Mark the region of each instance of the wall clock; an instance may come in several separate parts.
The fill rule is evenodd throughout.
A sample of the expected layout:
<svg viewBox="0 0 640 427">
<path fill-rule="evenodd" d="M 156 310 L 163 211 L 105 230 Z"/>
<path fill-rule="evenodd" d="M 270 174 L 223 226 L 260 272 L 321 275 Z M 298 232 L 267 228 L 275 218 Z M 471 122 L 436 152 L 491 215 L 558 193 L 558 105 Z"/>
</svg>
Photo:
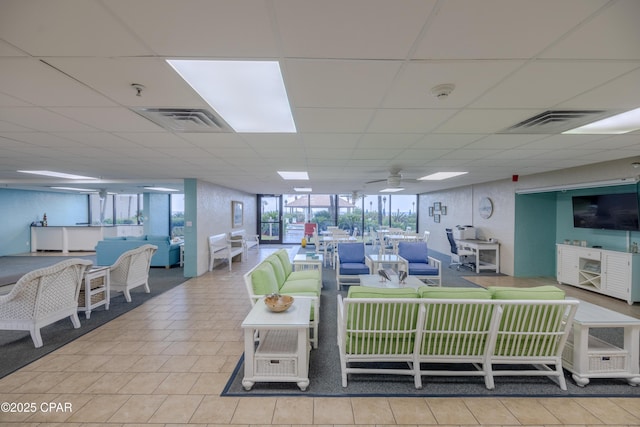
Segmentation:
<svg viewBox="0 0 640 427">
<path fill-rule="evenodd" d="M 479 206 L 479 213 L 482 218 L 486 219 L 490 218 L 493 213 L 493 204 L 490 198 L 488 197 L 483 197 L 480 199 Z"/>
</svg>

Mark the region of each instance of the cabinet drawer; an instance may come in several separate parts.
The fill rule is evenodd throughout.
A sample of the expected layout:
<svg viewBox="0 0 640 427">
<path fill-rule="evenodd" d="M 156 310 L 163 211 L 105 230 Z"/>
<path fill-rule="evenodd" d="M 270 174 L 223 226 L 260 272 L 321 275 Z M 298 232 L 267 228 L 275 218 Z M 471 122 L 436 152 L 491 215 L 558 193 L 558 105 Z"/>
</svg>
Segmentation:
<svg viewBox="0 0 640 427">
<path fill-rule="evenodd" d="M 582 258 L 599 261 L 601 260 L 601 251 L 592 251 L 588 250 L 586 251 L 581 251 L 579 255 L 580 258 Z"/>
</svg>

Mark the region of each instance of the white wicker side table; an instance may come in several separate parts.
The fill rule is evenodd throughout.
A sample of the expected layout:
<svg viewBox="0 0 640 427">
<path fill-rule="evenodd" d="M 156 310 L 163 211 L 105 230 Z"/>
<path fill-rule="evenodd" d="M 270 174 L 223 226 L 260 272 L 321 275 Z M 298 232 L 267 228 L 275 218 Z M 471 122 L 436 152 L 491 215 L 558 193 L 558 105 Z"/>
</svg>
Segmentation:
<svg viewBox="0 0 640 427">
<path fill-rule="evenodd" d="M 109 310 L 110 296 L 110 267 L 107 266 L 103 267 L 98 267 L 89 269 L 85 272 L 82 286 L 78 300 L 78 311 L 84 311 L 87 319 L 89 319 L 92 309 L 104 305 L 106 310 Z"/>
<path fill-rule="evenodd" d="M 303 392 L 309 385 L 308 371 L 309 351 L 310 351 L 309 336 L 311 299 L 303 297 L 295 297 L 294 303 L 287 311 L 280 313 L 274 313 L 267 308 L 263 299 L 257 301 L 243 322 L 245 349 L 244 359 L 245 369 L 242 385 L 246 390 L 250 390 L 256 382 L 295 382 Z M 259 341 L 256 349 L 256 335 Z"/>
<path fill-rule="evenodd" d="M 626 379 L 629 385 L 636 386 L 640 383 L 640 369 L 639 365 L 640 351 L 640 320 L 581 300 L 573 322 L 572 332 L 563 352 L 563 367 L 573 373 L 572 377 L 578 386 L 585 386 L 590 382 L 590 378 L 617 378 Z M 595 328 L 622 328 L 624 336 L 621 348 L 590 335 L 590 330 Z"/>
</svg>

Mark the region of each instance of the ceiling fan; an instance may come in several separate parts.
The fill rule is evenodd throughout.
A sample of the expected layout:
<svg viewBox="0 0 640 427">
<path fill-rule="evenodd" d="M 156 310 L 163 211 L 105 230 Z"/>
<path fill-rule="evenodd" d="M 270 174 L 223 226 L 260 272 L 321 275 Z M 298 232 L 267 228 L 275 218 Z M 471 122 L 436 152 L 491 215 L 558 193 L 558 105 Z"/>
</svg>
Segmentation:
<svg viewBox="0 0 640 427">
<path fill-rule="evenodd" d="M 415 179 L 402 178 L 401 169 L 395 168 L 389 171 L 387 178 L 374 180 L 366 182 L 366 184 L 371 184 L 375 183 L 386 182 L 387 186 L 392 188 L 395 187 L 399 187 L 403 182 L 410 183 L 414 183 L 418 181 Z"/>
</svg>

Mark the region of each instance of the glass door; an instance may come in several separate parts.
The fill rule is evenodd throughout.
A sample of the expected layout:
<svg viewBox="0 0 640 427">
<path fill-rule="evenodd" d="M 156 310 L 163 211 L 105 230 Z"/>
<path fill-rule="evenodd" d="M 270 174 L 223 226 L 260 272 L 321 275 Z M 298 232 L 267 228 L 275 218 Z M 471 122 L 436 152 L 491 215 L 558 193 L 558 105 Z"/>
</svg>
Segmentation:
<svg viewBox="0 0 640 427">
<path fill-rule="evenodd" d="M 282 196 L 278 195 L 258 195 L 258 207 L 260 210 L 260 243 L 282 243 Z"/>
</svg>

